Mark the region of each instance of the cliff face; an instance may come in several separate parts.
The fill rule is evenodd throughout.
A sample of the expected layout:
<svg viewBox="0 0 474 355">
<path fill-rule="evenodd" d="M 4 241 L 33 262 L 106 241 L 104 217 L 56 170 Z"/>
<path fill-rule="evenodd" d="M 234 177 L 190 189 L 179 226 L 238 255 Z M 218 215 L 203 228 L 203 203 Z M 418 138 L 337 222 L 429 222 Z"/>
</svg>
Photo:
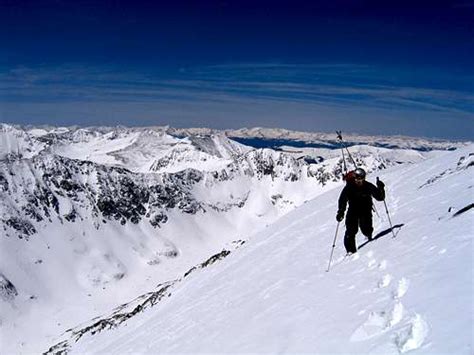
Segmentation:
<svg viewBox="0 0 474 355">
<path fill-rule="evenodd" d="M 169 136 L 165 132 L 124 130 L 108 132 L 78 130 L 71 132 L 51 132 L 38 136 L 4 125 L 2 135 L 4 150 L 0 165 L 1 221 L 5 235 L 28 239 L 48 223 L 73 223 L 78 219 L 91 221 L 97 228 L 111 220 L 118 221 L 122 225 L 129 223 L 136 224 L 145 219 L 156 228 L 169 220 L 168 211 L 175 209 L 186 214 L 205 213 L 207 207 L 215 207 L 193 195 L 193 189 L 196 184 L 212 190 L 215 186 L 226 182 L 259 181 L 269 178 L 273 182 L 301 182 L 310 179 L 312 184 L 324 185 L 329 181 L 338 181 L 342 172 L 342 165 L 338 159 L 311 165 L 307 160 L 294 158 L 291 154 L 265 149 L 255 150 L 233 142 L 224 136 L 195 136 L 180 138 Z M 383 157 L 371 157 L 370 169 L 382 168 L 390 164 Z M 220 197 L 220 204 L 231 203 L 228 196 L 224 194 Z M 362 157 L 358 162 L 366 167 L 367 163 Z M 268 198 L 279 192 L 275 190 Z"/>
</svg>

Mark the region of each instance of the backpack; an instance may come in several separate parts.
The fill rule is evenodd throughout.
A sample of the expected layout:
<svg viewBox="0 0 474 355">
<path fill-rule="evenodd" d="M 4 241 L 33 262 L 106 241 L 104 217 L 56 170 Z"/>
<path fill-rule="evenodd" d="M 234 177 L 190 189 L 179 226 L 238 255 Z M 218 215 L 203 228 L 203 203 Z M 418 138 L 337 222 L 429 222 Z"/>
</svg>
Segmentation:
<svg viewBox="0 0 474 355">
<path fill-rule="evenodd" d="M 353 183 L 355 178 L 355 172 L 356 171 L 352 170 L 344 174 L 343 173 L 342 179 L 347 183 L 345 184 L 352 183 Z"/>
</svg>

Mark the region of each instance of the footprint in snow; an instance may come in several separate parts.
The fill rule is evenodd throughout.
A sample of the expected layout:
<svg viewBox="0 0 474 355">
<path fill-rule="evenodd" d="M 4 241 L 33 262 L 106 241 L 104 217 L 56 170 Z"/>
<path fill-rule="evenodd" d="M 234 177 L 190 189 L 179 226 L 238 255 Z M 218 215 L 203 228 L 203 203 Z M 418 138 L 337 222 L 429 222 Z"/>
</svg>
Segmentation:
<svg viewBox="0 0 474 355">
<path fill-rule="evenodd" d="M 343 255 L 338 258 L 334 260 L 334 265 L 336 265 L 345 261 L 354 260 L 356 260 L 360 258 L 360 255 L 357 253 L 353 254 L 347 254 Z"/>
<path fill-rule="evenodd" d="M 393 304 L 393 308 L 388 311 L 375 312 L 371 312 L 366 320 L 355 330 L 351 336 L 350 341 L 355 342 L 364 341 L 382 334 L 388 331 L 402 320 L 405 312 L 404 307 L 401 302 L 398 301 Z"/>
<path fill-rule="evenodd" d="M 371 269 L 375 268 L 377 263 L 378 262 L 374 259 L 371 259 L 368 264 L 368 268 Z"/>
<path fill-rule="evenodd" d="M 395 299 L 399 299 L 403 297 L 406 293 L 409 287 L 409 280 L 403 277 L 398 282 L 397 288 L 394 290 L 393 294 L 393 298 Z"/>
<path fill-rule="evenodd" d="M 391 282 L 392 280 L 392 276 L 390 274 L 386 274 L 378 283 L 378 288 L 384 288 L 388 286 Z"/>
<path fill-rule="evenodd" d="M 416 314 L 410 321 L 408 326 L 403 330 L 398 333 L 395 342 L 398 348 L 400 353 L 403 353 L 420 348 L 428 335 L 429 331 L 429 325 L 424 318 L 419 315 L 420 314 Z"/>
<path fill-rule="evenodd" d="M 352 254 L 349 256 L 347 257 L 351 260 L 358 260 L 360 257 L 359 253 L 354 253 L 356 254 Z"/>
<path fill-rule="evenodd" d="M 374 252 L 371 250 L 364 255 L 368 258 L 368 262 L 367 265 L 369 269 L 372 269 L 376 267 L 377 261 L 374 257 Z"/>
</svg>

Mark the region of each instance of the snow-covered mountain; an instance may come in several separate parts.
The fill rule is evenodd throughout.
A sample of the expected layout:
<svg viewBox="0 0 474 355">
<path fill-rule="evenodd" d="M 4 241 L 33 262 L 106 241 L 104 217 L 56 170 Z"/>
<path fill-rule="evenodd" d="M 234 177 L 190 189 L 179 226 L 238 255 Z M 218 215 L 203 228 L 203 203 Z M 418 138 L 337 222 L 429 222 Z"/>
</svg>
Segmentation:
<svg viewBox="0 0 474 355">
<path fill-rule="evenodd" d="M 234 142 L 224 132 L 178 131 L 168 127 L 138 128 L 117 127 L 113 128 L 24 128 L 3 124 L 0 128 L 0 231 L 0 299 L 1 307 L 0 320 L 1 348 L 13 353 L 23 353 L 43 351 L 56 342 L 60 333 L 122 305 L 124 310 L 143 301 L 147 305 L 154 304 L 166 292 L 158 293 L 155 288 L 158 283 L 167 289 L 184 275 L 200 274 L 188 271 L 204 268 L 244 245 L 251 235 L 267 230 L 273 223 L 310 200 L 340 185 L 343 166 L 340 155 L 332 149 L 306 148 L 302 151 L 257 149 Z M 390 149 L 364 145 L 350 147 L 355 160 L 370 172 L 392 167 L 413 166 L 446 153 L 414 145 L 414 149 Z M 453 143 L 442 147 L 449 150 L 466 144 Z M 139 295 L 135 303 L 128 303 Z"/>
<path fill-rule="evenodd" d="M 474 229 L 473 222 L 473 187 L 474 145 L 415 165 L 390 169 L 381 174 L 388 188 L 387 202 L 394 224 L 392 230 L 380 204 L 375 240 L 369 243 L 359 236 L 359 253 L 345 259 L 340 239 L 337 244 L 331 270 L 326 272 L 335 226 L 333 206 L 340 190 L 336 188 L 326 192 L 254 235 L 235 252 L 224 250 L 190 273 L 168 282 L 105 315 L 65 333 L 62 341 L 50 349 L 51 353 L 66 350 L 75 353 L 349 353 L 393 354 L 410 353 L 437 354 L 471 354 L 474 349 L 472 299 L 474 282 L 472 265 Z"/>
<path fill-rule="evenodd" d="M 227 130 L 223 131 L 228 137 L 241 139 L 245 142 L 251 142 L 259 139 L 267 142 L 266 146 L 276 146 L 284 144 L 286 142 L 298 142 L 298 145 L 319 146 L 333 149 L 339 147 L 339 141 L 334 133 L 303 132 L 299 131 L 293 131 L 277 128 L 266 128 L 256 127 L 254 128 L 244 128 L 236 130 Z M 367 145 L 397 149 L 411 149 L 424 151 L 437 150 L 451 150 L 464 145 L 464 142 L 456 142 L 439 139 L 430 139 L 417 137 L 399 136 L 370 136 L 351 133 L 345 133 L 344 138 L 347 145 Z M 211 129 L 201 128 L 191 128 L 185 129 L 169 128 L 169 132 L 173 134 L 181 135 L 204 134 L 209 135 L 219 131 Z"/>
</svg>

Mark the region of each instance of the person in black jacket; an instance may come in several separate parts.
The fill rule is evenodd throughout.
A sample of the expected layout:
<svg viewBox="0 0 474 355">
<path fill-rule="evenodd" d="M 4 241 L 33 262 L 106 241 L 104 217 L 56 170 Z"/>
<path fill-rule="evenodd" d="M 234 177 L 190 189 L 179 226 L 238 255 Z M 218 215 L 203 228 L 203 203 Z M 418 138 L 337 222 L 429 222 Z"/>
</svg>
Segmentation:
<svg viewBox="0 0 474 355">
<path fill-rule="evenodd" d="M 338 203 L 338 211 L 336 217 L 337 221 L 341 222 L 344 218 L 347 202 L 349 206 L 345 222 L 346 226 L 346 230 L 344 238 L 344 243 L 347 253 L 353 253 L 357 252 L 356 242 L 355 237 L 358 231 L 359 227 L 364 235 L 370 240 L 372 240 L 373 227 L 372 222 L 372 197 L 379 201 L 383 201 L 385 197 L 384 183 L 377 178 L 377 186 L 365 180 L 366 173 L 362 168 L 357 168 L 353 173 L 353 179 L 348 181 L 340 195 Z"/>
</svg>

